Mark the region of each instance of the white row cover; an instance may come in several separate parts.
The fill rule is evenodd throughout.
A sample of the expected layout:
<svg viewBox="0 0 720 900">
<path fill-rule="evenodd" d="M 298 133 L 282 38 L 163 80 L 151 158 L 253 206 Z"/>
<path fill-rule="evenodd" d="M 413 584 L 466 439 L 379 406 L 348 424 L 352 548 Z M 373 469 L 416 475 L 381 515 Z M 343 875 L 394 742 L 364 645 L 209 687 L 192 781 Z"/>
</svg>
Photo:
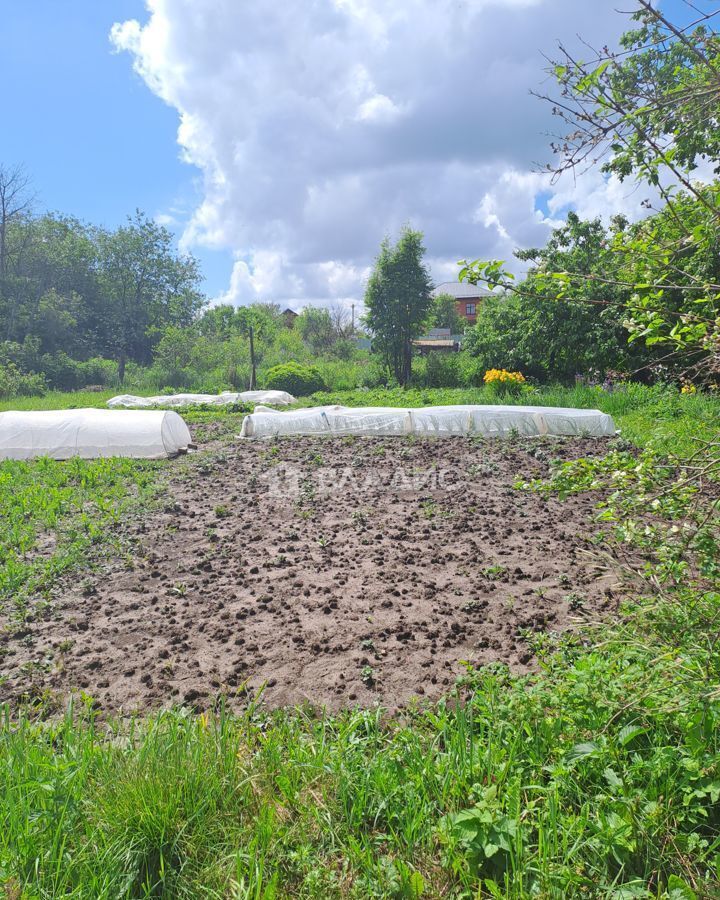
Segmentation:
<svg viewBox="0 0 720 900">
<path fill-rule="evenodd" d="M 76 456 L 84 458 L 111 457 L 116 456 L 154 459 L 171 456 L 187 449 L 192 440 L 187 425 L 178 413 L 171 411 L 133 411 L 89 409 L 50 411 L 12 411 L 0 413 L 0 459 L 30 459 L 41 455 L 61 460 Z"/>
<path fill-rule="evenodd" d="M 611 436 L 617 433 L 612 417 L 597 410 L 564 408 L 491 405 L 457 405 L 407 409 L 380 407 L 352 408 L 337 406 L 318 407 L 281 412 L 261 406 L 243 420 L 241 437 L 254 438 L 281 435 L 309 435 L 332 434 L 387 435 L 418 434 L 443 436 L 476 434 L 490 437 L 505 436 L 514 431 L 527 436 L 552 435 L 572 435 Z"/>
<path fill-rule="evenodd" d="M 239 403 L 258 403 L 279 406 L 285 406 L 296 402 L 294 397 L 285 391 L 271 390 L 257 390 L 240 392 L 223 392 L 219 394 L 199 394 L 189 393 L 144 397 L 132 395 L 121 395 L 114 397 L 107 401 L 107 406 L 112 409 L 119 408 L 137 409 L 162 407 L 167 408 L 180 408 L 198 405 L 223 406 Z"/>
</svg>

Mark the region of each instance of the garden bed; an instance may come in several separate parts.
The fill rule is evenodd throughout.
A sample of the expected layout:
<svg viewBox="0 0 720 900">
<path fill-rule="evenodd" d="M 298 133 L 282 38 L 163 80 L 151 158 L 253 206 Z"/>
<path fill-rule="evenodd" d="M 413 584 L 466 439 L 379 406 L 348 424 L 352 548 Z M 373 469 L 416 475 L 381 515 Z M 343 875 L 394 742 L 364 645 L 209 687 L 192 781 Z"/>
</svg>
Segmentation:
<svg viewBox="0 0 720 900">
<path fill-rule="evenodd" d="M 534 651 L 545 633 L 563 631 L 612 612 L 618 600 L 619 576 L 593 550 L 595 496 L 575 497 L 563 502 L 514 487 L 517 480 L 546 474 L 550 460 L 607 452 L 604 440 L 479 441 L 462 437 L 436 442 L 399 438 L 287 438 L 268 443 L 236 442 L 187 462 L 170 480 L 163 508 L 125 526 L 137 545 L 133 555 L 61 588 L 44 618 L 7 629 L 0 664 L 4 696 L 16 702 L 40 697 L 61 704 L 71 693 L 83 691 L 105 710 L 144 710 L 182 703 L 205 709 L 221 694 L 239 708 L 262 687 L 264 703 L 274 706 L 307 702 L 331 708 L 378 703 L 392 710 L 415 698 L 434 699 L 445 693 L 468 661 L 476 665 L 500 662 L 521 673 L 537 666 Z"/>
</svg>

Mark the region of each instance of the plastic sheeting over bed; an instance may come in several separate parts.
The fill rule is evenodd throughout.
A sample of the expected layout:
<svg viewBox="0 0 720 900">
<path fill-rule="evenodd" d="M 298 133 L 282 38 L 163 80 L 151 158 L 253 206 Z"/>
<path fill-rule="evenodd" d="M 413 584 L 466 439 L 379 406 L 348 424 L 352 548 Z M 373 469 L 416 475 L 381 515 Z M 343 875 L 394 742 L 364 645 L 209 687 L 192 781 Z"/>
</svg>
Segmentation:
<svg viewBox="0 0 720 900">
<path fill-rule="evenodd" d="M 557 436 L 611 436 L 617 433 L 612 417 L 598 410 L 544 407 L 489 405 L 458 405 L 407 409 L 382 407 L 351 408 L 340 406 L 327 406 L 281 412 L 261 406 L 243 420 L 241 438 L 260 438 L 278 435 L 336 435 L 352 434 L 374 436 L 412 434 L 435 436 L 468 435 L 476 434 L 488 437 L 500 437 L 515 433 L 528 436 L 552 435 Z"/>
<path fill-rule="evenodd" d="M 41 456 L 62 460 L 72 457 L 93 458 L 114 456 L 155 459 L 172 456 L 187 449 L 191 442 L 189 429 L 180 415 L 172 411 L 133 411 L 89 409 L 50 411 L 13 411 L 0 413 L 0 459 L 16 459 L 23 460 Z"/>
<path fill-rule="evenodd" d="M 257 390 L 240 392 L 223 392 L 219 394 L 203 394 L 187 393 L 146 397 L 131 395 L 121 395 L 114 397 L 107 401 L 107 406 L 112 409 L 119 408 L 133 409 L 154 408 L 180 408 L 199 405 L 220 406 L 231 405 L 239 403 L 255 403 L 285 406 L 296 402 L 294 397 L 285 391 L 273 390 Z"/>
</svg>

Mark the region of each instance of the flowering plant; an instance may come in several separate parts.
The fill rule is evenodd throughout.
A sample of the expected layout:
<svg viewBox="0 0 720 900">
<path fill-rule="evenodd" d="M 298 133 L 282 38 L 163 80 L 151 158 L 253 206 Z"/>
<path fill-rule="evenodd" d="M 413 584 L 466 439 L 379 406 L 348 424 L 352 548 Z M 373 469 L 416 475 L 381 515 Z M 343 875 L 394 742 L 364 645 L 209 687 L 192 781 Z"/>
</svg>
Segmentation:
<svg viewBox="0 0 720 900">
<path fill-rule="evenodd" d="M 486 371 L 483 380 L 485 384 L 491 384 L 495 383 L 506 384 L 525 384 L 525 379 L 521 372 L 512 372 L 502 369 L 491 369 Z"/>
<path fill-rule="evenodd" d="M 513 372 L 503 369 L 491 369 L 486 371 L 483 380 L 487 388 L 492 392 L 500 396 L 507 395 L 516 395 L 520 393 L 525 385 L 525 379 L 521 372 Z"/>
</svg>

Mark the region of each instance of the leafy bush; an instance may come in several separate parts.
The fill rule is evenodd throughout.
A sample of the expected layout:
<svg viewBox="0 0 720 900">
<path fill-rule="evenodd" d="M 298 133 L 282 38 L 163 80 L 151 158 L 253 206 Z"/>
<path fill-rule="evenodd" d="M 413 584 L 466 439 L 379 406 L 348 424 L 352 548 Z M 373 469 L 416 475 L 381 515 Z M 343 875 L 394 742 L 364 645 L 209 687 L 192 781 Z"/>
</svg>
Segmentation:
<svg viewBox="0 0 720 900">
<path fill-rule="evenodd" d="M 455 353 L 431 352 L 426 357 L 422 357 L 416 360 L 413 366 L 413 383 L 418 386 L 435 388 L 440 387 L 460 387 L 463 383 L 463 378 L 460 354 Z"/>
<path fill-rule="evenodd" d="M 81 387 L 92 385 L 100 385 L 104 387 L 112 386 L 117 382 L 118 372 L 117 361 L 107 359 L 100 357 L 95 357 L 79 364 L 78 366 L 81 376 Z"/>
<path fill-rule="evenodd" d="M 47 382 L 42 374 L 22 372 L 13 364 L 0 365 L 0 398 L 8 398 L 16 396 L 42 396 L 47 390 Z"/>
<path fill-rule="evenodd" d="M 326 385 L 321 373 L 316 367 L 303 365 L 295 362 L 290 362 L 272 367 L 265 376 L 265 385 L 266 389 L 284 390 L 296 396 L 307 396 L 317 391 L 326 390 Z"/>
<path fill-rule="evenodd" d="M 80 362 L 69 357 L 66 353 L 60 351 L 52 354 L 43 354 L 39 359 L 37 368 L 45 377 L 50 387 L 57 390 L 80 390 L 90 385 L 107 387 L 116 383 L 118 374 L 117 362 L 99 357 Z"/>
<path fill-rule="evenodd" d="M 358 387 L 371 389 L 385 387 L 395 383 L 394 379 L 389 374 L 387 370 L 379 359 L 375 356 L 371 356 L 369 363 L 363 370 L 359 379 Z"/>
<path fill-rule="evenodd" d="M 39 367 L 45 376 L 51 388 L 61 390 L 76 390 L 83 386 L 79 363 L 69 357 L 66 353 L 61 351 L 51 354 L 44 354 L 40 357 Z"/>
</svg>

